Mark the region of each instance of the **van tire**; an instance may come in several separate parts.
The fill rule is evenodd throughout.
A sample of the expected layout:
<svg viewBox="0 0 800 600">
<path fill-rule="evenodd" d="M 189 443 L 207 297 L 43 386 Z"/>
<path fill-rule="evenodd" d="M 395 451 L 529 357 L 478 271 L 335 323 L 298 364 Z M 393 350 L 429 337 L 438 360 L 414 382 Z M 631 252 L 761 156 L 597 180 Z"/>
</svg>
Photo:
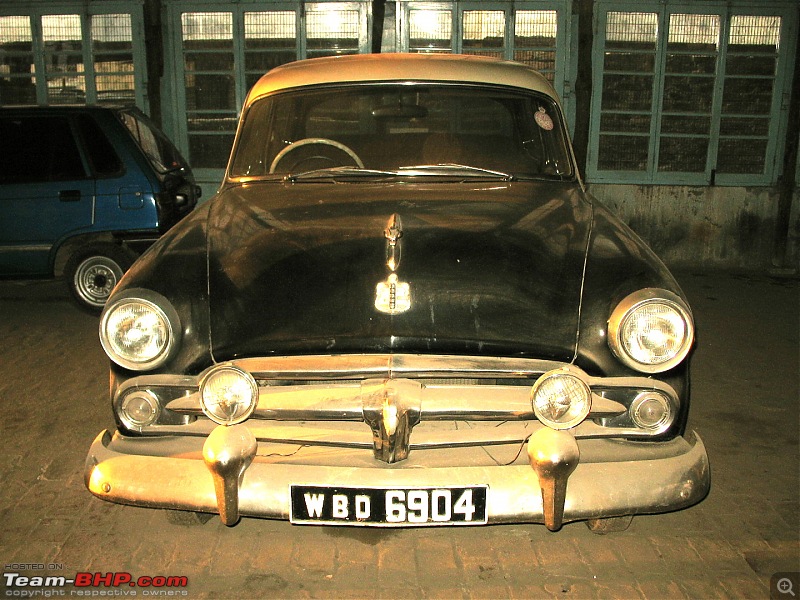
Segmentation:
<svg viewBox="0 0 800 600">
<path fill-rule="evenodd" d="M 79 248 L 68 260 L 64 269 L 64 275 L 72 297 L 81 309 L 92 314 L 99 315 L 113 289 L 136 258 L 132 252 L 118 245 L 110 243 L 97 243 Z"/>
</svg>

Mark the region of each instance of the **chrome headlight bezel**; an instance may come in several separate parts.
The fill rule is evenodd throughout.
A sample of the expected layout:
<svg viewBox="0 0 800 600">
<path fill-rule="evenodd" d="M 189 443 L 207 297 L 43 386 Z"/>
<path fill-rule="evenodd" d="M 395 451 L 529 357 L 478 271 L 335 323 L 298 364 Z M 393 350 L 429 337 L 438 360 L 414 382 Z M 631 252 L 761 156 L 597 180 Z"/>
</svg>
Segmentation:
<svg viewBox="0 0 800 600">
<path fill-rule="evenodd" d="M 625 365 L 637 371 L 650 374 L 665 372 L 679 365 L 687 356 L 694 342 L 694 325 L 691 311 L 686 303 L 677 295 L 667 290 L 655 288 L 645 288 L 628 295 L 612 311 L 608 323 L 608 345 L 615 356 Z M 624 332 L 633 319 L 644 310 L 658 306 L 670 313 L 671 318 L 678 319 L 682 329 L 681 338 L 672 351 L 662 359 L 648 361 L 634 355 L 634 351 L 626 343 Z"/>
<path fill-rule="evenodd" d="M 145 428 L 157 422 L 162 410 L 160 402 L 158 398 L 151 390 L 145 389 L 135 389 L 135 390 L 123 396 L 118 406 L 118 415 L 121 422 L 127 429 L 140 432 Z M 139 400 L 139 407 L 148 407 L 149 415 L 138 418 L 131 410 L 131 403 Z"/>
<path fill-rule="evenodd" d="M 176 311 L 165 297 L 153 291 L 141 289 L 130 289 L 115 297 L 106 307 L 101 317 L 100 326 L 100 339 L 102 347 L 112 361 L 123 368 L 138 371 L 152 370 L 162 365 L 173 356 L 180 342 L 181 328 L 180 320 Z M 119 328 L 123 323 L 120 319 L 121 311 L 135 308 L 143 313 L 138 317 L 129 317 L 127 324 L 140 323 L 144 319 L 154 319 L 161 331 L 161 339 L 156 342 L 154 348 L 140 357 L 125 352 L 124 345 L 118 339 L 120 333 Z"/>
</svg>

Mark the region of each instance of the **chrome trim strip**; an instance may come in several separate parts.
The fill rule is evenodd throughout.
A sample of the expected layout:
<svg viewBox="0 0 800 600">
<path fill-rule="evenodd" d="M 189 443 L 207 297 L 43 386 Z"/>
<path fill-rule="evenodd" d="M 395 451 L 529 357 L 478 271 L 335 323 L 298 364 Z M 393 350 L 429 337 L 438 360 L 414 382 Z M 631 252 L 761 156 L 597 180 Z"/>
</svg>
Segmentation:
<svg viewBox="0 0 800 600">
<path fill-rule="evenodd" d="M 25 245 L 0 245 L 0 252 L 49 252 L 53 245 L 54 244 L 29 244 Z"/>
<path fill-rule="evenodd" d="M 449 377 L 494 378 L 500 376 L 510 378 L 523 378 L 538 375 L 563 365 L 561 362 L 530 359 L 518 359 L 499 357 L 474 357 L 439 355 L 383 354 L 367 354 L 351 355 L 340 355 L 244 358 L 231 361 L 231 363 L 250 372 L 258 379 L 293 379 L 298 380 L 391 378 L 396 377 L 431 378 L 445 375 Z"/>
<path fill-rule="evenodd" d="M 360 386 L 348 386 L 334 387 L 323 385 L 311 385 L 264 387 L 259 388 L 259 401 L 252 418 L 285 421 L 303 420 L 326 421 L 360 421 L 364 419 L 362 398 L 366 397 L 383 387 L 383 380 L 367 380 Z M 418 393 L 421 401 L 421 420 L 474 420 L 483 421 L 532 420 L 536 418 L 531 406 L 530 389 L 525 386 L 484 385 L 480 386 L 431 386 L 421 385 Z M 588 418 L 608 417 L 626 413 L 625 405 L 592 393 L 592 407 Z M 202 414 L 199 401 L 199 392 L 170 401 L 165 408 L 175 412 L 197 415 Z M 389 381 L 415 381 L 408 379 L 393 379 Z"/>
</svg>

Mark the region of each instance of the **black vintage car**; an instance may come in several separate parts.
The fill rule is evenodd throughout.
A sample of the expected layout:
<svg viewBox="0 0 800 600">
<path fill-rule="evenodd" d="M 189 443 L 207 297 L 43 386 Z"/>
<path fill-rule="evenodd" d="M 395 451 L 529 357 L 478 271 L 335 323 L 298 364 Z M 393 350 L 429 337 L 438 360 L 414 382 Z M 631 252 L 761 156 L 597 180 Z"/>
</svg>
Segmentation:
<svg viewBox="0 0 800 600">
<path fill-rule="evenodd" d="M 586 192 L 576 170 L 558 99 L 544 77 L 523 65 L 467 56 L 367 55 L 301 61 L 272 70 L 252 89 L 245 104 L 227 174 L 218 194 L 172 230 L 135 263 L 114 292 L 101 318 L 101 341 L 112 362 L 111 393 L 117 431 L 102 431 L 91 447 L 86 466 L 86 485 L 99 498 L 121 503 L 218 514 L 230 526 L 243 515 L 284 519 L 300 524 L 403 526 L 538 522 L 555 531 L 566 521 L 586 520 L 595 531 L 626 527 L 633 515 L 670 511 L 698 503 L 709 489 L 709 463 L 701 440 L 686 428 L 689 405 L 689 356 L 695 334 L 691 312 L 676 282 L 647 246 Z"/>
</svg>

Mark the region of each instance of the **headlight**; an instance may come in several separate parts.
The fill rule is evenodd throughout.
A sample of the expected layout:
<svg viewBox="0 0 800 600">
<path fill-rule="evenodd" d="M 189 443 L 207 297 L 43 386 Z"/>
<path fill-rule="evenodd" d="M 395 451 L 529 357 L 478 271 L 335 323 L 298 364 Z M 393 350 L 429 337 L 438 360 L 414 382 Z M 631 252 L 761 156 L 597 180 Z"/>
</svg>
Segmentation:
<svg viewBox="0 0 800 600">
<path fill-rule="evenodd" d="M 608 342 L 611 349 L 618 359 L 631 368 L 647 373 L 659 373 L 670 369 L 679 364 L 687 355 L 692 345 L 694 337 L 694 327 L 690 311 L 684 302 L 676 295 L 666 290 L 647 288 L 629 295 L 619 303 L 612 313 L 608 325 Z"/>
<path fill-rule="evenodd" d="M 107 307 L 101 319 L 100 330 L 101 343 L 105 351 L 114 362 L 123 367 L 134 370 L 146 370 L 158 367 L 168 359 L 177 342 L 176 338 L 180 331 L 177 315 L 167 300 L 157 294 L 143 290 L 131 290 Z"/>
<path fill-rule="evenodd" d="M 531 397 L 532 407 L 538 420 L 553 429 L 567 429 L 575 426 L 585 419 L 591 409 L 591 391 L 586 382 L 567 368 L 546 372 L 534 385 L 531 391 Z"/>
<path fill-rule="evenodd" d="M 252 375 L 236 367 L 229 365 L 212 368 L 203 378 L 200 384 L 201 409 L 210 419 L 219 424 L 226 425 L 232 425 L 242 422 L 250 416 L 257 406 L 259 394 L 257 384 Z"/>
</svg>

